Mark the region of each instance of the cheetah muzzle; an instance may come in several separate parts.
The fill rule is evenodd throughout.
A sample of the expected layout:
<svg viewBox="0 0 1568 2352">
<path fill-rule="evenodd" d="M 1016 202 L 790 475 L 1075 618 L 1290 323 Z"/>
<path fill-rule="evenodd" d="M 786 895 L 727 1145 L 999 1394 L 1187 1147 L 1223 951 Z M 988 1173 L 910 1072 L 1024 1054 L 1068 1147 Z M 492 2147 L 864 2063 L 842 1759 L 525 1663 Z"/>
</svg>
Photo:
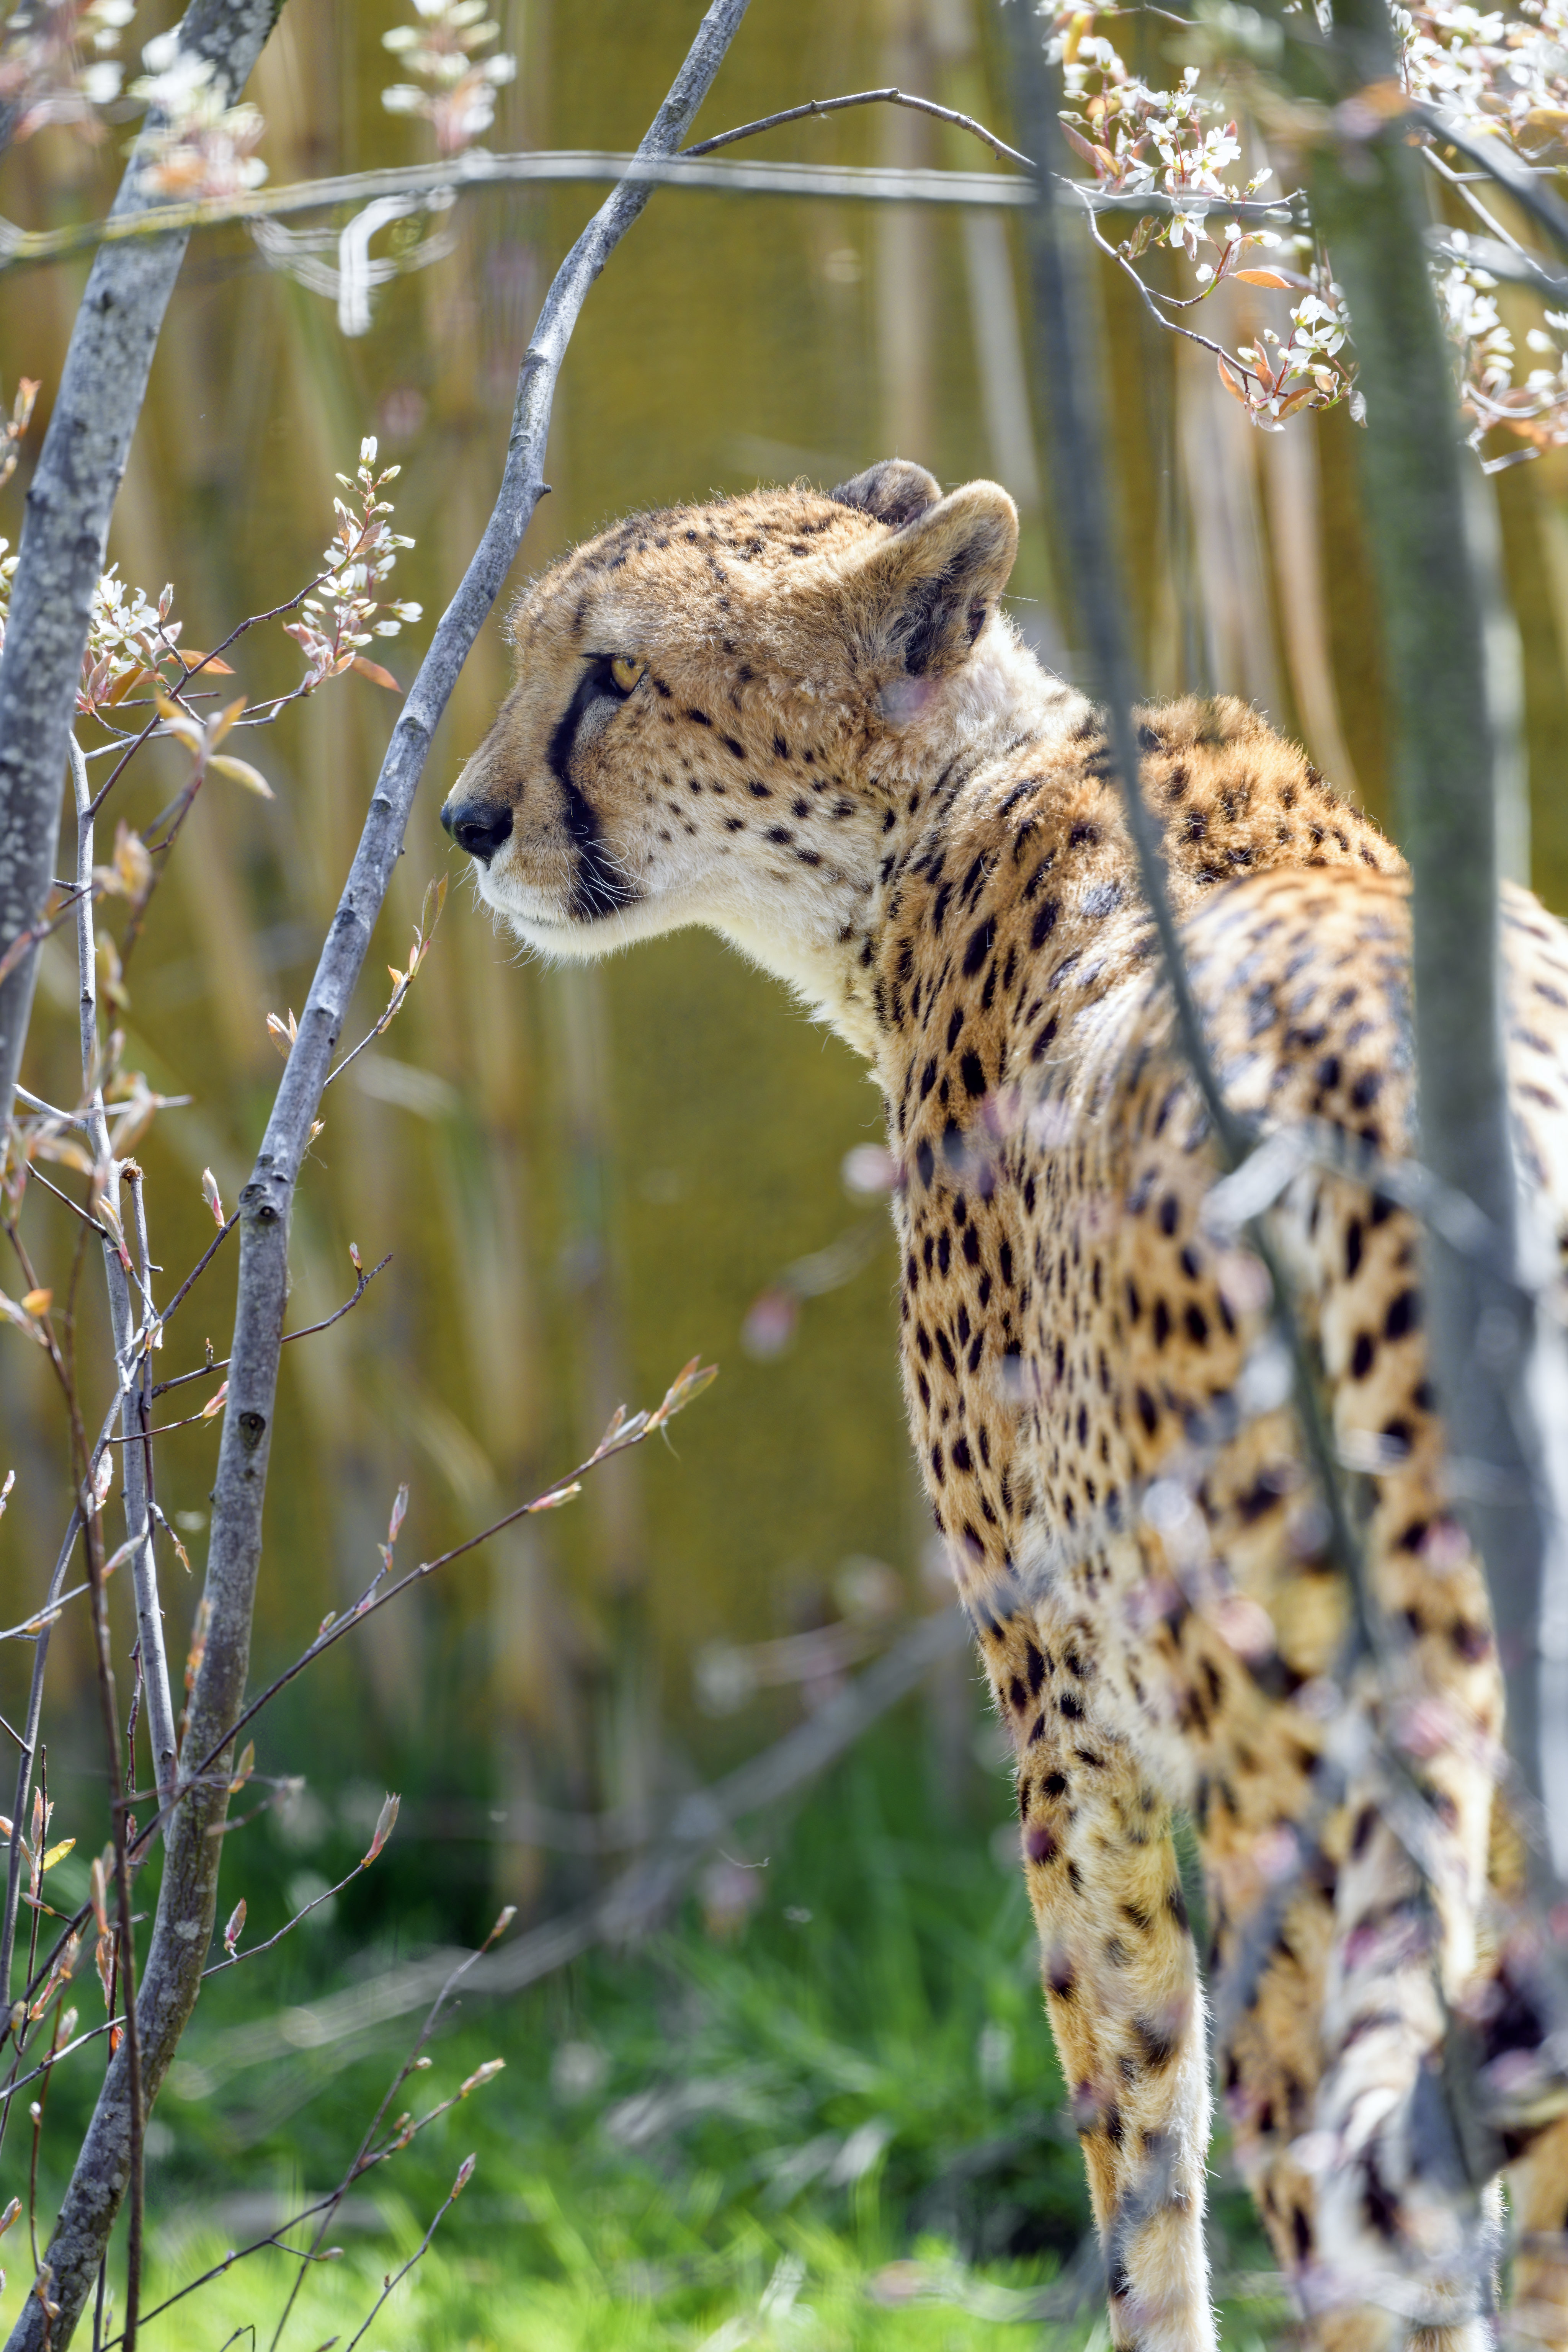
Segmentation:
<svg viewBox="0 0 1568 2352">
<path fill-rule="evenodd" d="M 892 460 L 824 496 L 800 488 L 632 517 L 574 551 L 525 592 L 511 618 L 517 681 L 442 813 L 494 912 L 547 957 L 585 957 L 687 924 L 708 924 L 785 982 L 871 1064 L 886 1099 L 902 1271 L 902 1368 L 916 1451 L 1016 1755 L 1021 1846 L 1051 2020 L 1082 2138 L 1119 2348 L 1200 2352 L 1215 2341 L 1202 2231 L 1211 2113 L 1205 1997 L 1172 1841 L 1174 1811 L 1191 1813 L 1205 1874 L 1216 2063 L 1234 2146 L 1312 2342 L 1336 2352 L 1475 2352 L 1493 2340 L 1486 2253 L 1426 2129 L 1447 2003 L 1486 2023 L 1521 2009 L 1490 1949 L 1488 1875 L 1502 1699 L 1482 1574 L 1445 1505 L 1443 1440 L 1425 1364 L 1416 1229 L 1369 1172 L 1405 1150 L 1411 1120 L 1405 869 L 1393 846 L 1247 706 L 1187 700 L 1142 712 L 1142 793 L 1160 820 L 1195 989 L 1237 1111 L 1333 1137 L 1340 1151 L 1305 1168 L 1274 1213 L 1343 1455 L 1358 1465 L 1371 1580 L 1400 1654 L 1398 1691 L 1339 1671 L 1349 1620 L 1287 1402 L 1260 1378 L 1269 1306 L 1259 1266 L 1205 1221 L 1218 1163 L 1173 1028 L 1098 714 L 1034 661 L 998 607 L 1017 545 L 1012 500 L 984 480 L 945 495 L 921 468 Z M 1568 1201 L 1568 1116 L 1558 1033 L 1568 995 L 1568 936 L 1521 892 L 1504 905 L 1521 1158 L 1558 1230 Z M 1552 2120 L 1503 2143 L 1523 2245 L 1514 2285 L 1539 2342 L 1568 2346 L 1568 2257 L 1553 2250 L 1568 2203 L 1568 2124 Z M 1415 1769 L 1436 1903 L 1425 1900 L 1370 1728 L 1413 1707 L 1426 1728 Z"/>
</svg>

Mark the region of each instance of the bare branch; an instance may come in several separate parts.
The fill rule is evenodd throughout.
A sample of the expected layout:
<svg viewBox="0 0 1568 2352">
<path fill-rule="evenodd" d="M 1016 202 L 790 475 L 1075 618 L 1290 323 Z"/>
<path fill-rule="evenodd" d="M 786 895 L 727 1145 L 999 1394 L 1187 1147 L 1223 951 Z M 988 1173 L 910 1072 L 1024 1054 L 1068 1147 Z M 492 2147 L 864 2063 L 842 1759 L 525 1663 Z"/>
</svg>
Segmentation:
<svg viewBox="0 0 1568 2352">
<path fill-rule="evenodd" d="M 810 100 L 696 142 L 681 151 L 686 158 L 702 157 L 740 141 L 800 120 L 826 117 L 840 111 L 877 103 L 886 103 L 916 110 L 942 121 L 980 139 L 1001 159 L 1030 168 L 1030 160 L 972 117 L 890 86 L 822 100 Z"/>
<path fill-rule="evenodd" d="M 478 149 L 428 166 L 391 167 L 262 190 L 251 194 L 161 207 L 156 221 L 108 219 L 31 233 L 0 221 L 0 270 L 56 261 L 79 252 L 176 230 L 186 234 L 229 224 L 264 221 L 387 195 L 426 194 L 433 199 L 452 190 L 522 184 L 640 183 L 730 194 L 987 208 L 1024 208 L 1032 199 L 1023 178 L 993 173 L 776 162 L 734 163 L 707 161 L 708 142 L 667 160 L 595 151 L 548 151 L 499 155 Z M 1291 227 L 1302 222 L 1299 199 L 1238 202 L 1185 191 L 1176 197 L 1156 188 L 1135 193 L 1086 189 L 1094 210 L 1202 217 L 1215 209 L 1250 226 Z M 900 95 L 901 101 L 973 131 L 1005 155 L 1016 152 L 970 118 Z M 884 96 L 879 92 L 816 103 L 799 111 L 808 114 Z M 770 127 L 787 114 L 723 134 L 716 144 Z"/>
<path fill-rule="evenodd" d="M 152 1490 L 152 1455 L 147 1433 L 150 1422 L 150 1359 L 145 1346 L 138 1349 L 129 1279 L 118 1240 L 100 1229 L 117 1368 L 122 1396 L 123 1472 L 122 1496 L 133 1560 L 139 1645 L 145 1683 L 155 1780 L 161 1790 L 173 1790 L 177 1764 L 177 1751 L 149 1503 Z M 83 1092 L 103 1202 L 120 1222 L 121 1164 L 114 1159 L 98 1072 L 96 952 L 91 885 L 94 848 L 91 796 L 85 761 L 73 734 L 67 736 L 77 814 L 79 999 Z M 154 1320 L 146 1289 L 149 1256 L 140 1176 L 132 1186 L 148 1324 Z"/>
<path fill-rule="evenodd" d="M 73 1513 L 46 1592 L 43 1622 L 37 1644 L 18 1765 L 12 1820 L 16 1833 L 26 1818 L 40 1728 L 44 1681 L 52 1617 L 47 1613 L 58 1596 L 81 1526 L 80 1506 Z M 0 2009 L 8 2021 L 11 2006 L 10 1986 L 21 1872 L 21 1839 L 16 1832 L 10 1843 L 4 1917 L 0 1927 Z"/>
<path fill-rule="evenodd" d="M 188 242 L 188 230 L 168 229 L 99 254 L 78 314 L 50 422 L 31 486 L 0 671 L 0 940 L 11 941 L 38 921 L 47 895 L 74 696 L 113 508 L 163 317 Z M 210 60 L 219 86 L 238 94 L 270 30 L 281 0 L 194 0 L 177 29 L 181 53 Z M 7 1124 L 30 1011 L 37 948 L 27 950 L 0 985 L 0 1129 Z M 137 144 L 110 217 L 122 223 L 146 214 L 152 195 L 138 159 L 163 120 L 153 111 Z"/>
<path fill-rule="evenodd" d="M 1440 1182 L 1476 1204 L 1513 1266 L 1534 1250 L 1516 1178 L 1505 1060 L 1494 738 L 1483 656 L 1483 603 L 1460 446 L 1450 359 L 1432 293 L 1416 168 L 1399 123 L 1348 155 L 1331 142 L 1311 155 L 1311 200 L 1354 319 L 1367 415 L 1361 464 L 1385 625 L 1400 836 L 1412 867 L 1415 1036 L 1423 1159 Z M 1560 1725 L 1568 1703 L 1563 1663 L 1537 1647 L 1568 1610 L 1568 1523 L 1554 1490 L 1563 1446 L 1546 1444 L 1536 1416 L 1549 1394 L 1564 1410 L 1560 1339 L 1515 1283 L 1429 1233 L 1426 1255 L 1434 1323 L 1430 1359 L 1449 1427 L 1506 1477 L 1510 1498 L 1468 1496 L 1463 1514 L 1486 1567 L 1506 1677 L 1510 1745 L 1537 1811 L 1550 1795 L 1552 1857 L 1559 1874 L 1568 1869 L 1568 1785 L 1548 1790 L 1546 1751 L 1568 1783 Z M 1344 0 L 1335 17 L 1335 49 L 1289 48 L 1318 100 L 1394 67 L 1391 29 L 1380 0 Z M 1433 132 L 1480 163 L 1568 251 L 1568 209 L 1512 159 L 1500 138 L 1479 138 L 1442 112 L 1415 110 Z"/>
<path fill-rule="evenodd" d="M 221 1755 L 243 1699 L 261 1539 L 261 1521 L 288 1278 L 287 1221 L 321 1090 L 396 860 L 431 739 L 464 661 L 499 592 L 538 499 L 554 383 L 582 304 L 616 246 L 645 208 L 652 184 L 624 180 L 577 241 L 555 277 L 524 360 L 500 495 L 479 546 L 436 633 L 395 728 L 337 915 L 328 934 L 255 1169 L 241 1198 L 241 1251 L 237 1318 L 205 1589 L 211 1624 L 191 1697 L 186 1740 L 192 1753 Z M 168 1820 L 157 1916 L 145 1965 L 137 2020 L 146 2049 L 145 2095 L 156 2096 L 197 1993 L 215 1912 L 226 1780 L 204 1769 Z M 40 2352 L 67 2341 L 95 2280 L 139 2137 L 142 2104 L 121 2060 L 137 2045 L 130 2033 L 108 2074 L 63 2201 L 47 2258 L 61 2317 L 55 2323 L 31 2297 L 13 2331 L 10 2352 Z M 714 0 L 638 154 L 668 158 L 685 136 L 743 16 L 748 0 Z M 54 646 L 49 696 L 37 700 L 37 723 L 59 747 L 51 773 L 64 766 L 65 723 L 85 635 Z M 0 682 L 0 763 L 5 758 L 5 695 L 19 625 L 14 617 Z M 124 453 L 117 447 L 108 463 L 116 482 Z M 96 575 L 83 583 L 83 616 Z M 14 1069 L 2 1070 L 7 1104 Z M 148 268 L 166 248 L 156 240 Z"/>
<path fill-rule="evenodd" d="M 193 1769 L 183 1765 L 184 1779 L 199 1779 L 210 1772 L 225 1750 L 277 1695 L 337 1642 L 405 1591 L 524 1517 L 554 1510 L 577 1496 L 581 1479 L 607 1459 L 654 1434 L 713 1377 L 713 1367 L 701 1373 L 694 1358 L 655 1413 L 639 1413 L 628 1422 L 615 1423 L 598 1448 L 565 1477 L 436 1558 L 421 1563 L 392 1584 L 383 1584 L 383 1570 L 352 1609 L 341 1616 L 332 1612 L 308 1649 L 253 1698 Z"/>
<path fill-rule="evenodd" d="M 1452 110 L 1415 105 L 1409 111 L 1436 140 L 1461 153 L 1503 190 L 1542 228 L 1559 250 L 1568 256 L 1568 206 L 1545 185 L 1542 176 L 1523 163 L 1500 135 L 1479 131 Z"/>
<path fill-rule="evenodd" d="M 358 1304 L 369 1286 L 393 1259 L 390 1252 L 367 1271 L 359 1266 L 355 1287 L 350 1297 L 326 1317 L 312 1325 L 282 1335 L 281 1346 L 323 1332 L 350 1313 Z M 154 1399 L 182 1385 L 204 1379 L 228 1369 L 229 1359 L 218 1360 L 156 1384 L 150 1393 Z M 236 1211 L 175 1298 L 175 1303 L 238 1221 L 241 1212 Z M 173 1304 L 163 1319 L 173 1310 Z"/>
</svg>

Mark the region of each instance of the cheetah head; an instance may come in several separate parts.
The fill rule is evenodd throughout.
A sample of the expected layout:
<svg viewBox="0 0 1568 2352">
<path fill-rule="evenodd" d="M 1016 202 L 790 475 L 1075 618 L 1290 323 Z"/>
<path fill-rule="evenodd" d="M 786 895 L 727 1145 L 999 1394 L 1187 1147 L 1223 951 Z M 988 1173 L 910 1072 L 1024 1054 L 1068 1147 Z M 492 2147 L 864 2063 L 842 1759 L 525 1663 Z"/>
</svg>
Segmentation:
<svg viewBox="0 0 1568 2352">
<path fill-rule="evenodd" d="M 825 495 L 798 488 L 628 519 L 575 550 L 526 591 L 510 620 L 517 667 L 513 688 L 440 813 L 452 839 L 473 857 L 480 895 L 528 944 L 552 957 L 583 957 L 694 922 L 711 925 L 824 1003 L 820 956 L 863 920 L 900 787 L 973 726 L 973 704 L 996 698 L 997 672 L 1031 663 L 995 606 L 1016 553 L 1017 512 L 1004 488 L 980 480 L 945 496 L 924 469 L 894 459 Z"/>
</svg>

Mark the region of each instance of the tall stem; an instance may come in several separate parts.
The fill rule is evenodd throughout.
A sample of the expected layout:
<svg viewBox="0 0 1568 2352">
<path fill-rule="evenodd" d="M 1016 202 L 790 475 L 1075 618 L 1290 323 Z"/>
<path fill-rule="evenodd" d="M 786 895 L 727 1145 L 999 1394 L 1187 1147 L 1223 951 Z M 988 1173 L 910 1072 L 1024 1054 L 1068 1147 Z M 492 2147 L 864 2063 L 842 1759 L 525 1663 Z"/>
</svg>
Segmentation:
<svg viewBox="0 0 1568 2352">
<path fill-rule="evenodd" d="M 1357 449 L 1384 628 L 1397 831 L 1413 872 L 1414 982 L 1421 1157 L 1434 1174 L 1482 1210 L 1500 1245 L 1487 1265 L 1428 1230 L 1425 1242 L 1433 1368 L 1457 1462 L 1458 1501 L 1487 1569 L 1506 1680 L 1510 1749 L 1526 1790 L 1544 1816 L 1556 1875 L 1568 1874 L 1568 1391 L 1559 1340 L 1538 1312 L 1528 1277 L 1544 1274 L 1545 1255 L 1521 1211 L 1510 1123 L 1500 930 L 1496 745 L 1488 700 L 1484 621 L 1466 508 L 1487 492 L 1462 445 L 1452 365 L 1432 289 L 1416 159 L 1401 133 L 1316 148 L 1310 171 L 1313 214 L 1349 303 L 1367 415 Z M 1290 45 L 1299 70 L 1337 93 L 1395 72 L 1384 0 L 1336 0 L 1334 49 Z M 1518 1265 L 1517 1284 L 1496 1269 Z"/>
<path fill-rule="evenodd" d="M 188 226 L 106 247 L 96 256 L 77 318 L 44 444 L 30 486 L 0 670 L 0 950 L 29 930 L 43 914 L 52 875 L 73 705 L 110 521 L 163 320 L 190 238 Z M 219 89 L 237 99 L 271 29 L 283 0 L 195 0 L 177 26 L 180 53 L 210 62 Z M 0 983 L 0 1137 L 9 1122 L 30 1011 L 37 960 L 35 949 Z M 115 220 L 153 210 L 161 196 L 142 168 L 143 140 L 163 125 L 154 111 L 136 146 L 110 212 Z"/>
<path fill-rule="evenodd" d="M 152 1475 L 151 1445 L 144 1439 L 148 1360 L 137 1360 L 138 1326 L 153 1313 L 144 1205 L 139 1171 L 131 1186 L 141 1264 L 142 1316 L 135 1314 L 128 1275 L 118 1248 L 106 1234 L 102 1246 L 118 1380 L 121 1397 L 122 1490 L 128 1539 L 134 1545 L 132 1560 L 147 1717 L 155 1784 L 162 1795 L 173 1789 L 177 1763 L 175 1729 L 149 1504 Z M 68 740 L 77 818 L 77 925 L 83 1097 L 97 1168 L 97 1180 L 118 1220 L 123 1218 L 122 1168 L 113 1154 L 104 1105 L 97 1030 L 96 950 L 92 884 L 94 839 L 90 786 L 83 756 L 73 734 Z"/>
<path fill-rule="evenodd" d="M 437 629 L 393 733 L 340 904 L 325 941 L 253 1173 L 241 1196 L 241 1247 L 236 1321 L 205 1580 L 209 1633 L 191 1697 L 186 1751 L 193 1758 L 217 1752 L 216 1768 L 184 1790 L 166 1827 L 164 1868 L 137 2011 L 146 2105 L 156 2097 L 195 2000 L 213 1928 L 228 1782 L 229 1731 L 242 1706 L 247 1669 L 288 1270 L 288 1217 L 322 1086 L 396 861 L 429 745 L 462 665 L 500 589 L 540 496 L 554 384 L 582 305 L 612 251 L 648 202 L 650 183 L 623 182 L 595 216 L 558 270 L 524 357 L 499 497 L 478 551 Z M 130 2176 L 132 2117 L 123 2046 L 109 2071 L 60 2210 L 47 2257 L 60 2316 L 51 2323 L 36 2295 L 27 2300 L 7 2342 L 10 2352 L 62 2352 L 89 2294 Z M 711 0 L 685 62 L 637 153 L 668 155 L 685 135 L 745 15 L 748 0 Z"/>
</svg>

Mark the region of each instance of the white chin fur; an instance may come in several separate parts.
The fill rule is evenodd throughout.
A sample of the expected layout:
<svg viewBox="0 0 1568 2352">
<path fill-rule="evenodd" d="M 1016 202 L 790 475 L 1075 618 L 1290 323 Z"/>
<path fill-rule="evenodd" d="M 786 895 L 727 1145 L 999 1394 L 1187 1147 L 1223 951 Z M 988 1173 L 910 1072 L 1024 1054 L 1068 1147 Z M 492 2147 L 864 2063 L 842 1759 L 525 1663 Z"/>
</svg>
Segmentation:
<svg viewBox="0 0 1568 2352">
<path fill-rule="evenodd" d="M 509 883 L 509 877 L 496 877 L 481 869 L 477 877 L 480 898 L 533 952 L 552 962 L 589 961 L 612 953 L 636 941 L 659 936 L 695 919 L 689 912 L 675 908 L 668 898 L 639 901 L 608 914 L 586 919 L 573 917 L 553 901 L 543 901 L 543 895 Z"/>
</svg>

